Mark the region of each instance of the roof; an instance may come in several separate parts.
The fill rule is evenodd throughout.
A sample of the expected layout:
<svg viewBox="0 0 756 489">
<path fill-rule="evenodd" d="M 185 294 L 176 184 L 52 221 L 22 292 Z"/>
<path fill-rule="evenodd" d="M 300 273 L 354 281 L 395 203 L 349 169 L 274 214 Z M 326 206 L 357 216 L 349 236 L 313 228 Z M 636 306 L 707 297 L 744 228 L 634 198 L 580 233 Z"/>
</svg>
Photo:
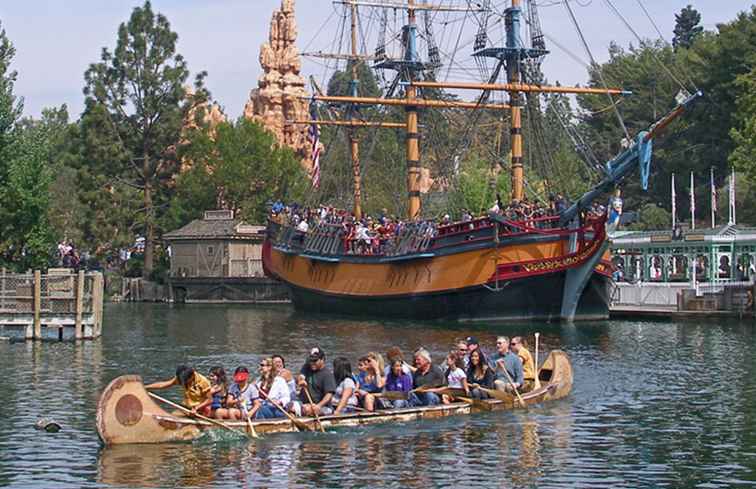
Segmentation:
<svg viewBox="0 0 756 489">
<path fill-rule="evenodd" d="M 197 219 L 179 229 L 164 234 L 162 238 L 166 241 L 188 239 L 242 239 L 261 240 L 264 234 L 265 226 L 247 224 L 243 221 L 234 219 Z"/>
</svg>

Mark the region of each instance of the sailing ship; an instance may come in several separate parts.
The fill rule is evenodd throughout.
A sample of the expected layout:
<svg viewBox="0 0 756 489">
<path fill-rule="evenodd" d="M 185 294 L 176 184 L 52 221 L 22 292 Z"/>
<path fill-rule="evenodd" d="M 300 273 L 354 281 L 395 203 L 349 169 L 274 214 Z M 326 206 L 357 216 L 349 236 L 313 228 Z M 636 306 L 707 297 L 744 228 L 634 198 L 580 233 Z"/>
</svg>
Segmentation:
<svg viewBox="0 0 756 489">
<path fill-rule="evenodd" d="M 599 319 L 608 317 L 612 283 L 607 231 L 617 224 L 622 202 L 615 197 L 604 214 L 588 212 L 596 199 L 606 199 L 628 175 L 640 168 L 641 178 L 647 182 L 652 140 L 702 94 L 680 93 L 675 109 L 635 136 L 628 135 L 620 152 L 603 166 L 601 181 L 555 215 L 536 218 L 515 218 L 502 212 L 491 212 L 480 218 L 441 225 L 422 219 L 418 110 L 427 107 L 503 111 L 509 116 L 511 157 L 511 201 L 520 203 L 525 195 L 522 119 L 525 95 L 545 93 L 562 94 L 604 94 L 610 97 L 628 95 L 624 90 L 606 87 L 568 87 L 534 83 L 526 78 L 527 62 L 547 55 L 540 28 L 527 47 L 520 32 L 524 20 L 534 27 L 535 2 L 531 2 L 526 20 L 520 0 L 512 0 L 501 14 L 505 31 L 503 46 L 478 33 L 472 57 L 492 59 L 496 66 L 486 83 L 437 81 L 423 73 L 439 59 L 423 63 L 418 52 L 418 12 L 457 11 L 491 13 L 491 1 L 425 4 L 412 0 L 396 1 L 336 0 L 351 18 L 351 54 L 341 56 L 352 61 L 351 96 L 316 94 L 312 100 L 327 104 L 400 106 L 405 109 L 406 119 L 400 123 L 362 121 L 349 109 L 347 120 L 292 121 L 312 124 L 348 126 L 353 170 L 354 218 L 362 218 L 359 150 L 356 130 L 362 127 L 402 127 L 406 132 L 407 217 L 402 227 L 379 254 L 352 253 L 342 225 L 324 221 L 306 231 L 296 229 L 291 223 L 269 220 L 262 260 L 266 273 L 287 285 L 295 309 L 310 312 L 420 319 L 489 320 L 568 320 Z M 358 53 L 358 8 L 404 11 L 405 23 L 401 30 L 402 56 L 391 60 L 382 49 L 373 58 L 373 68 L 396 71 L 394 84 L 403 90 L 403 98 L 357 96 L 357 61 L 365 58 Z M 431 99 L 427 95 L 438 89 L 473 90 L 480 93 L 474 102 Z M 492 92 L 509 93 L 508 103 L 488 103 Z"/>
</svg>

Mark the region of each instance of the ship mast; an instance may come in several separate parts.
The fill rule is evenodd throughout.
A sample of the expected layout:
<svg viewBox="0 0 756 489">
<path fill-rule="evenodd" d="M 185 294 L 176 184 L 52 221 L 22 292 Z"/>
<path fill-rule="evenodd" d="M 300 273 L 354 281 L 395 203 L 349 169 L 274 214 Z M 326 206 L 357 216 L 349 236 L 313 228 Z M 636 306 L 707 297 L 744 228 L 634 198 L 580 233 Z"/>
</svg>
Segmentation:
<svg viewBox="0 0 756 489">
<path fill-rule="evenodd" d="M 361 202 L 361 172 L 359 156 L 359 142 L 357 136 L 356 127 L 352 126 L 349 131 L 350 152 L 353 172 L 353 213 L 356 219 L 362 219 Z M 358 86 L 359 82 L 358 75 L 357 31 L 357 4 L 351 4 L 351 72 L 352 78 L 350 86 L 350 93 L 352 97 L 358 97 Z M 357 122 L 356 110 L 353 104 L 350 113 L 350 121 L 353 123 Z"/>
<path fill-rule="evenodd" d="M 420 191 L 420 181 L 421 175 L 420 166 L 418 120 L 417 106 L 412 104 L 416 98 L 416 87 L 409 84 L 406 88 L 406 99 L 408 103 L 406 107 L 406 141 L 407 175 L 408 205 L 408 219 L 414 219 L 419 217 L 421 208 Z M 414 76 L 413 64 L 418 60 L 416 49 L 416 19 L 414 6 L 415 0 L 408 0 L 408 23 L 405 27 L 405 37 L 406 41 L 405 52 L 405 60 L 408 64 L 405 73 L 408 82 L 412 83 Z"/>
<path fill-rule="evenodd" d="M 519 91 L 511 91 L 510 96 L 511 134 L 511 198 L 520 202 L 523 198 L 523 149 L 521 115 L 521 95 Z M 506 60 L 507 76 L 509 84 L 519 84 L 521 75 L 521 65 L 519 51 L 523 48 L 520 37 L 520 0 L 512 0 L 512 7 L 505 11 L 506 45 Z"/>
</svg>

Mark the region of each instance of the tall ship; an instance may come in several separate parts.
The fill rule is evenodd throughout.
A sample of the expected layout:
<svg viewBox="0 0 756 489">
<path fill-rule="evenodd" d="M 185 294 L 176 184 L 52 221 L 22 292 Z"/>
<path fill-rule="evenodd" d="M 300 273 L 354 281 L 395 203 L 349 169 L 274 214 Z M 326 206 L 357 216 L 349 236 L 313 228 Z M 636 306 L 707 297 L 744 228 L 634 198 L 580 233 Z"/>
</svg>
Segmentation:
<svg viewBox="0 0 756 489">
<path fill-rule="evenodd" d="M 315 86 L 310 119 L 288 122 L 311 126 L 316 172 L 320 127 L 332 126 L 346 130 L 351 166 L 352 205 L 350 211 L 336 211 L 327 204 L 273 209 L 263 248 L 264 272 L 286 284 L 296 310 L 318 313 L 420 319 L 487 320 L 582 320 L 607 318 L 613 284 L 607 237 L 621 217 L 620 185 L 625 178 L 637 171 L 646 185 L 654 138 L 702 94 L 680 91 L 673 110 L 637 134 L 626 133 L 615 156 L 599 166 L 600 176 L 592 186 L 569 201 L 553 190 L 537 207 L 529 203 L 523 120 L 528 104 L 537 103 L 539 94 L 570 96 L 586 94 L 605 95 L 616 112 L 616 98 L 631 95 L 622 89 L 605 86 L 572 87 L 546 84 L 539 74 L 541 60 L 548 54 L 534 1 L 493 2 L 389 0 L 338 0 L 333 3 L 347 23 L 351 48 L 347 53 L 313 53 L 323 59 L 344 60 L 351 78 L 348 95 L 326 93 Z M 426 111 L 440 109 L 472 114 L 465 136 L 478 132 L 477 113 L 495 114 L 507 123 L 508 141 L 503 168 L 509 172 L 509 196 L 496 195 L 481 216 L 467 211 L 460 219 L 424 215 L 422 187 L 425 176 L 420 148 L 428 123 L 421 118 Z M 394 221 L 384 215 L 376 233 L 362 211 L 362 172 L 358 131 L 375 131 L 374 138 L 381 138 L 381 131 L 402 131 L 406 156 L 406 215 Z M 454 24 L 454 13 L 478 20 L 472 43 L 456 43 L 452 57 L 471 56 L 476 64 L 489 66 L 482 81 L 440 81 L 441 53 L 432 36 L 432 27 L 443 11 L 444 25 Z M 371 69 L 392 73 L 388 87 L 380 96 L 370 97 L 359 93 L 360 67 L 369 65 Z M 403 108 L 401 121 L 367 120 L 360 108 L 373 106 Z M 377 50 L 366 56 L 359 34 L 372 23 L 360 19 L 367 12 L 379 30 Z M 392 58 L 388 51 L 386 37 L 388 14 L 403 24 L 389 36 L 401 46 Z M 472 101 L 463 101 L 445 91 L 476 94 Z M 576 21 L 568 2 L 564 2 L 572 21 Z M 459 154 L 447 156 L 457 166 Z M 421 41 L 427 47 L 421 57 Z"/>
</svg>

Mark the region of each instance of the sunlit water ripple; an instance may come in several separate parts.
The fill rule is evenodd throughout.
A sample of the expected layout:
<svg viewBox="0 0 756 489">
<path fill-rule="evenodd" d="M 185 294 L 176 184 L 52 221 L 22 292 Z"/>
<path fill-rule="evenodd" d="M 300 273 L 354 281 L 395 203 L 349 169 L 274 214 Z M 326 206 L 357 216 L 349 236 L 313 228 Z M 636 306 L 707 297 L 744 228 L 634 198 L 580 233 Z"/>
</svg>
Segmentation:
<svg viewBox="0 0 756 489">
<path fill-rule="evenodd" d="M 452 487 L 755 487 L 756 479 L 756 346 L 753 323 L 682 323 L 613 321 L 572 326 L 555 324 L 469 326 L 450 323 L 416 324 L 309 317 L 295 314 L 287 307 L 264 308 L 145 305 L 112 305 L 107 307 L 103 339 L 81 343 L 0 343 L 0 378 L 4 379 L 0 407 L 0 486 L 77 488 L 82 487 Z M 407 353 L 422 343 L 440 359 L 457 337 L 474 334 L 490 349 L 497 334 L 530 336 L 539 330 L 545 350 L 560 348 L 570 353 L 576 381 L 570 398 L 524 411 L 484 413 L 472 416 L 356 428 L 327 433 L 273 435 L 253 444 L 216 432 L 193 443 L 102 448 L 93 425 L 97 395 L 111 379 L 123 373 L 139 373 L 148 381 L 168 377 L 177 363 L 189 363 L 204 371 L 217 363 L 229 370 L 241 363 L 252 366 L 264 355 L 281 352 L 296 366 L 311 345 L 320 344 L 331 358 L 340 353 L 353 359 L 370 350 L 383 351 L 396 343 Z M 64 427 L 58 435 L 34 431 L 34 422 L 41 416 L 53 418 Z"/>
</svg>

